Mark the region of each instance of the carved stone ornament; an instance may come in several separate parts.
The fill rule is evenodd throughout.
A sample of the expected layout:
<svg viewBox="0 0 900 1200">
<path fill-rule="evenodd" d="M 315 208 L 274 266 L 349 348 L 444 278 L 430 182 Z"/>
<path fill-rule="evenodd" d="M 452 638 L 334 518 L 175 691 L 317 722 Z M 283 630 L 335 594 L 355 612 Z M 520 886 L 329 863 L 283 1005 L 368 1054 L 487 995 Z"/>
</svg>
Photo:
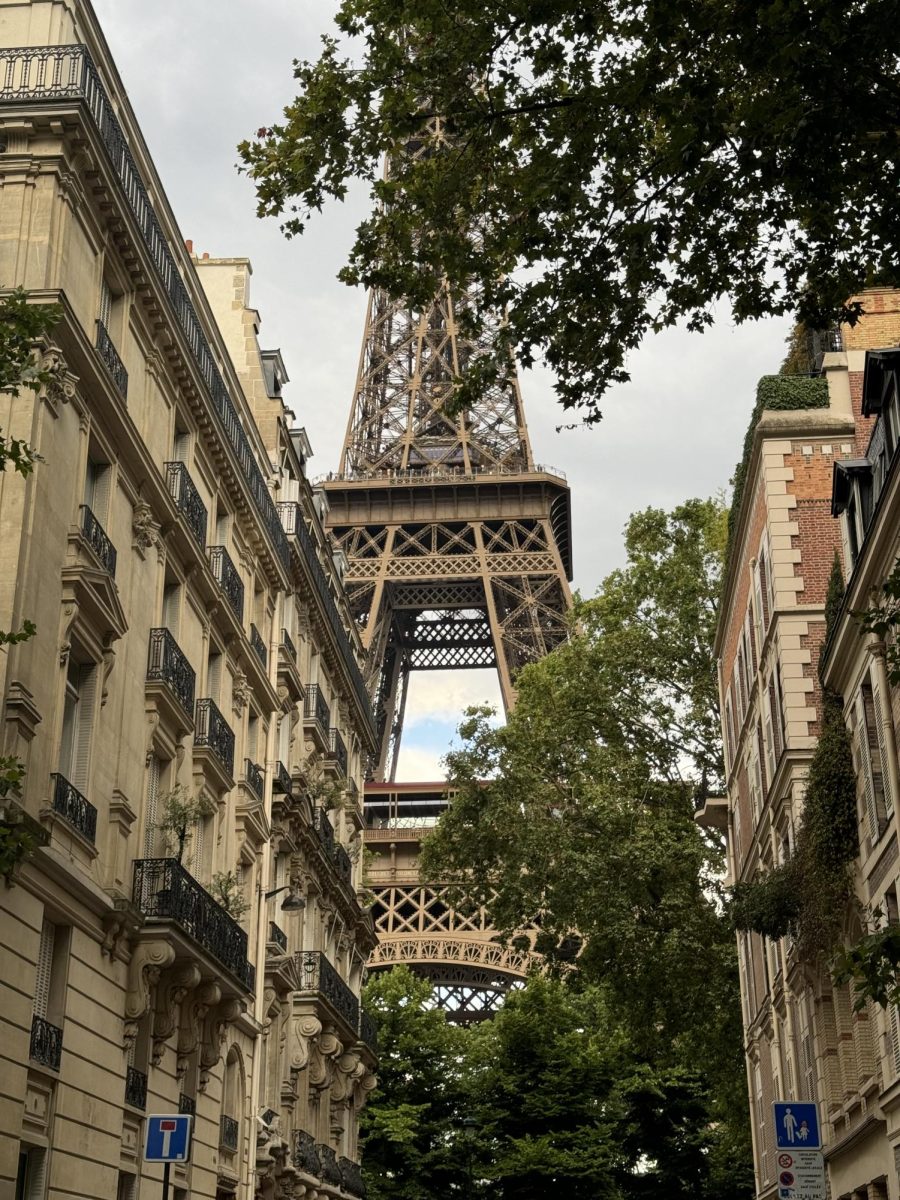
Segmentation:
<svg viewBox="0 0 900 1200">
<path fill-rule="evenodd" d="M 140 1020 L 151 1007 L 152 991 L 159 980 L 161 971 L 173 963 L 175 956 L 174 948 L 167 943 L 159 941 L 139 942 L 133 952 L 128 973 L 128 982 L 125 1004 L 125 1020 L 124 1043 L 127 1048 L 136 1038 Z"/>
<path fill-rule="evenodd" d="M 343 1053 L 337 1061 L 330 1092 L 332 1102 L 340 1103 L 351 1099 L 356 1082 L 365 1074 L 366 1068 L 357 1052 L 350 1050 Z"/>
<path fill-rule="evenodd" d="M 75 399 L 78 377 L 68 370 L 68 366 L 60 348 L 51 342 L 39 354 L 37 364 L 38 370 L 49 375 L 48 381 L 44 384 L 40 393 L 40 399 L 46 403 L 54 417 L 58 417 L 60 406 L 67 404 Z"/>
<path fill-rule="evenodd" d="M 180 1078 L 186 1073 L 189 1058 L 199 1043 L 201 1027 L 210 1008 L 218 1004 L 221 997 L 221 990 L 217 983 L 208 981 L 198 988 L 190 999 L 185 1001 L 182 1005 L 177 1047 L 177 1071 Z"/>
<path fill-rule="evenodd" d="M 290 1052 L 288 1062 L 291 1072 L 297 1072 L 305 1068 L 309 1062 L 310 1046 L 322 1031 L 322 1024 L 314 1017 L 310 1015 L 295 1016 L 290 1019 Z"/>
<path fill-rule="evenodd" d="M 217 1008 L 210 1010 L 203 1021 L 199 1055 L 200 1071 L 198 1087 L 200 1091 L 205 1092 L 209 1079 L 210 1073 L 220 1060 L 228 1024 L 237 1019 L 244 1009 L 238 999 L 228 999 L 220 1003 Z"/>
<path fill-rule="evenodd" d="M 328 1090 L 331 1086 L 337 1062 L 343 1052 L 343 1045 L 331 1031 L 320 1034 L 310 1045 L 309 1066 L 309 1081 L 311 1089 L 321 1092 Z"/>
<path fill-rule="evenodd" d="M 250 690 L 246 674 L 241 669 L 237 669 L 233 677 L 232 690 L 232 707 L 236 715 L 241 715 L 249 700 L 250 696 Z"/>
<path fill-rule="evenodd" d="M 142 552 L 160 544 L 160 524 L 154 520 L 152 507 L 145 501 L 139 499 L 133 510 L 132 519 L 132 532 L 134 548 Z"/>
<path fill-rule="evenodd" d="M 355 1111 L 359 1112 L 365 1105 L 372 1091 L 377 1087 L 378 1079 L 374 1072 L 367 1069 L 355 1082 L 353 1092 L 352 1101 Z"/>
<path fill-rule="evenodd" d="M 155 1067 L 162 1060 L 165 1044 L 175 1031 L 178 1018 L 179 1009 L 187 994 L 199 985 L 201 977 L 199 968 L 193 964 L 182 964 L 173 970 L 157 989 L 157 997 L 152 1036 L 152 1060 Z"/>
</svg>

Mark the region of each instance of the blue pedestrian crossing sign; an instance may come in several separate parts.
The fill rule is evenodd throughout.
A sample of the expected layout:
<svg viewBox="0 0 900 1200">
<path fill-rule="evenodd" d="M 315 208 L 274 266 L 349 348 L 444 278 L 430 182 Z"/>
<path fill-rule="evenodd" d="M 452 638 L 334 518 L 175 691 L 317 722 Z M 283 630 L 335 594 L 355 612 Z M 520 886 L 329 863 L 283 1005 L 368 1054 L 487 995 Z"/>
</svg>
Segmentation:
<svg viewBox="0 0 900 1200">
<path fill-rule="evenodd" d="M 146 1122 L 144 1157 L 145 1161 L 167 1162 L 187 1162 L 190 1151 L 192 1124 L 192 1115 L 174 1114 L 172 1115 L 151 1115 L 147 1117 Z"/>
<path fill-rule="evenodd" d="M 814 1102 L 774 1102 L 774 1117 L 776 1144 L 777 1149 L 797 1150 L 822 1148 L 817 1106 Z"/>
</svg>

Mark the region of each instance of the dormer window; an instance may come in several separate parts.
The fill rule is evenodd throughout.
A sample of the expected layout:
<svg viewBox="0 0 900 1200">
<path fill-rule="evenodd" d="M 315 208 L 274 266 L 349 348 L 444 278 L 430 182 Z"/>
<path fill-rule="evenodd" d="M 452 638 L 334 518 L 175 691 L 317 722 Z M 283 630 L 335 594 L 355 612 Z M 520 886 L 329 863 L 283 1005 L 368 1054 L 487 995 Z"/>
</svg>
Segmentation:
<svg viewBox="0 0 900 1200">
<path fill-rule="evenodd" d="M 851 567 L 855 565 L 871 515 L 872 495 L 872 465 L 868 458 L 838 460 L 834 462 L 831 511 L 834 517 L 844 516 L 846 537 Z"/>
</svg>

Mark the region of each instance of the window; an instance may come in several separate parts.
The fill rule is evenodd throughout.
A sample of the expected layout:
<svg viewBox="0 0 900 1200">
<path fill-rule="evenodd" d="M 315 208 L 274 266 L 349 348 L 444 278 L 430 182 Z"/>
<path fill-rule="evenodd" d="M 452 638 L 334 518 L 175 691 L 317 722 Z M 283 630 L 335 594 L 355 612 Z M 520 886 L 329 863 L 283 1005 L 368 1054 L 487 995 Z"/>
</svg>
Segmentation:
<svg viewBox="0 0 900 1200">
<path fill-rule="evenodd" d="M 181 585 L 177 580 L 167 579 L 164 586 L 162 610 L 162 625 L 174 633 L 178 631 L 181 605 Z"/>
<path fill-rule="evenodd" d="M 66 679 L 61 738 L 58 760 L 58 772 L 76 788 L 83 792 L 87 790 L 92 723 L 95 713 L 97 669 L 94 663 L 79 662 L 71 654 Z"/>
<path fill-rule="evenodd" d="M 45 919 L 42 925 L 35 972 L 30 1058 L 54 1070 L 59 1070 L 63 1043 L 62 1032 L 65 1009 L 67 960 L 68 956 L 68 930 Z"/>
<path fill-rule="evenodd" d="M 20 1150 L 16 1183 L 15 1200 L 43 1200 L 46 1193 L 46 1181 L 47 1149 L 38 1147 L 24 1147 Z"/>
<path fill-rule="evenodd" d="M 99 319 L 104 326 L 109 329 L 112 310 L 112 292 L 105 278 L 101 280 L 99 306 L 98 311 Z"/>
<path fill-rule="evenodd" d="M 882 714 L 880 689 L 873 685 L 870 675 L 870 680 L 862 684 L 856 701 L 855 718 L 860 764 L 864 787 L 865 805 L 870 837 L 873 843 L 879 839 L 885 827 L 892 802 L 887 768 L 886 735 Z"/>
<path fill-rule="evenodd" d="M 207 664 L 206 695 L 220 706 L 220 698 L 222 678 L 222 654 L 213 648 L 209 654 Z"/>
<path fill-rule="evenodd" d="M 768 1162 L 767 1143 L 768 1137 L 766 1125 L 766 1107 L 764 1099 L 761 1065 L 757 1061 L 754 1065 L 754 1097 L 757 1133 L 757 1147 L 759 1159 L 760 1182 L 768 1181 Z"/>
<path fill-rule="evenodd" d="M 149 754 L 147 765 L 147 790 L 144 816 L 145 820 L 143 857 L 152 858 L 165 853 L 164 838 L 158 826 L 163 818 L 161 807 L 161 798 L 163 791 L 163 781 L 168 765 L 156 752 Z"/>
<path fill-rule="evenodd" d="M 735 739 L 730 690 L 725 702 L 726 745 L 727 753 L 727 761 L 726 765 L 729 769 L 734 760 L 735 750 Z M 286 736 L 289 732 L 289 725 L 287 721 L 282 721 L 279 735 L 282 752 L 280 756 L 282 763 L 287 761 L 283 753 L 286 748 Z"/>
<path fill-rule="evenodd" d="M 134 1175 L 121 1171 L 120 1170 L 119 1175 L 116 1200 L 135 1200 L 136 1196 L 136 1180 Z"/>
<path fill-rule="evenodd" d="M 85 479 L 84 496 L 84 502 L 102 525 L 108 521 L 109 489 L 111 471 L 110 464 L 102 461 L 92 455 L 88 459 Z"/>
</svg>

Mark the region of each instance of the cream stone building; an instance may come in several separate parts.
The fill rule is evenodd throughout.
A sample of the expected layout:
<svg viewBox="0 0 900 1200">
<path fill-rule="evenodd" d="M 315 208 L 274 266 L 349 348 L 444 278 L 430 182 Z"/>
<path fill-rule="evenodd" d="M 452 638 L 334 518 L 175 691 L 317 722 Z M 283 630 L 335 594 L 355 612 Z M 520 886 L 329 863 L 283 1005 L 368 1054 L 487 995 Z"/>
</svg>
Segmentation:
<svg viewBox="0 0 900 1200">
<path fill-rule="evenodd" d="M 866 316 L 858 325 L 817 337 L 811 367 L 821 382 L 815 407 L 797 407 L 798 394 L 786 401 L 792 385 L 781 376 L 763 390 L 772 400 L 757 416 L 737 515 L 717 637 L 728 802 L 709 801 L 698 819 L 727 828 L 730 883 L 758 878 L 791 856 L 803 808 L 806 778 L 823 716 L 819 661 L 825 635 L 825 599 L 836 551 L 850 583 L 841 621 L 823 659 L 824 683 L 843 697 L 858 783 L 860 853 L 853 870 L 861 904 L 882 903 L 896 916 L 898 871 L 895 802 L 900 793 L 893 723 L 898 713 L 878 647 L 862 637 L 849 611 L 865 606 L 867 589 L 885 574 L 897 553 L 897 508 L 873 507 L 873 497 L 888 496 L 886 481 L 897 443 L 895 376 L 892 405 L 883 399 L 866 351 L 900 341 L 900 293 L 876 289 L 863 295 Z M 739 934 L 739 962 L 757 1189 L 760 1200 L 781 1196 L 772 1101 L 815 1101 L 819 1106 L 829 1190 L 833 1200 L 899 1200 L 900 1027 L 896 1015 L 871 1004 L 856 1012 L 850 986 L 835 986 L 826 964 L 802 962 L 789 936 L 774 941 L 750 932 Z M 861 934 L 860 912 L 850 911 L 845 924 L 848 942 Z M 845 509 L 844 529 L 832 516 L 833 480 L 837 509 Z M 873 511 L 885 514 L 878 533 L 870 532 Z M 871 383 L 863 401 L 864 372 Z M 876 479 L 875 491 L 860 492 Z"/>
<path fill-rule="evenodd" d="M 42 457 L 30 478 L 0 474 L 0 628 L 12 631 L 31 618 L 38 634 L 0 654 L 2 753 L 19 757 L 27 771 L 21 796 L 0 801 L 41 843 L 0 896 L 0 1197 L 143 1200 L 161 1195 L 162 1167 L 141 1160 L 144 1123 L 148 1113 L 195 1113 L 192 1160 L 173 1169 L 174 1198 L 360 1196 L 357 1114 L 374 1082 L 374 1030 L 358 1005 L 364 964 L 376 940 L 359 900 L 362 765 L 375 749 L 371 713 L 359 669 L 360 646 L 341 585 L 342 564 L 323 533 L 324 500 L 307 483 L 308 441 L 281 396 L 288 378 L 279 352 L 259 349 L 259 316 L 249 307 L 247 260 L 197 260 L 183 241 L 90 4 L 80 0 L 0 0 L 0 284 L 60 305 L 63 318 L 38 350 L 53 379 L 41 394 L 3 395 L 0 430 L 29 442 Z"/>
</svg>

